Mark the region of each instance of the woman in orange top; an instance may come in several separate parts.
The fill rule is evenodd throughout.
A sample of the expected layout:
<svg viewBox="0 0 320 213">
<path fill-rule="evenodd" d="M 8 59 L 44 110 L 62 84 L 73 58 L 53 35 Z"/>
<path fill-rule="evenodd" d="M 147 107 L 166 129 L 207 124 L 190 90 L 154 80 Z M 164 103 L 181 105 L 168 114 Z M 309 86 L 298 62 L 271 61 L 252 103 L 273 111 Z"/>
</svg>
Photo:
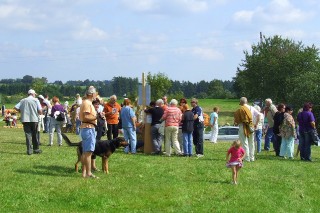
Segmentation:
<svg viewBox="0 0 320 213">
<path fill-rule="evenodd" d="M 118 137 L 118 131 L 119 117 L 121 109 L 121 107 L 117 102 L 116 103 L 117 99 L 116 95 L 112 95 L 110 98 L 110 99 L 104 106 L 104 111 L 107 123 L 108 130 L 107 131 L 107 136 L 108 140 L 114 139 L 114 138 Z"/>
</svg>

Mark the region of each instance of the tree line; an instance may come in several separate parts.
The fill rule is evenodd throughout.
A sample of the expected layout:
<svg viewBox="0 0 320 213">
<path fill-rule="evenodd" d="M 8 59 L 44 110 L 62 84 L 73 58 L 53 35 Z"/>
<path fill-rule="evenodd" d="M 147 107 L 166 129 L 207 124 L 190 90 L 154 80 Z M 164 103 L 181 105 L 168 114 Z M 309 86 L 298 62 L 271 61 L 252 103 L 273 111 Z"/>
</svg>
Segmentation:
<svg viewBox="0 0 320 213">
<path fill-rule="evenodd" d="M 0 80 L 0 91 L 2 102 L 8 103 L 15 102 L 26 95 L 27 91 L 32 88 L 39 94 L 48 94 L 50 97 L 57 96 L 62 100 L 74 97 L 76 93 L 85 94 L 87 87 L 92 85 L 96 87 L 101 97 L 108 97 L 114 94 L 120 97 L 128 97 L 133 98 L 137 97 L 138 93 L 139 82 L 138 78 L 116 77 L 110 80 L 96 81 L 87 79 L 83 81 L 79 80 L 71 80 L 64 83 L 60 80 L 49 82 L 46 77 L 34 77 L 30 75 L 26 75 L 21 78 L 11 79 L 4 79 Z M 148 72 L 147 79 L 147 83 L 151 85 L 152 95 L 152 99 L 157 99 L 163 96 L 163 95 L 184 97 L 187 98 L 195 97 L 200 98 L 235 98 L 235 93 L 233 90 L 233 82 L 231 81 L 213 80 L 209 82 L 203 80 L 197 83 L 193 83 L 189 81 L 172 81 L 163 73 L 152 74 Z M 164 88 L 160 87 L 165 84 Z"/>
<path fill-rule="evenodd" d="M 207 81 L 202 81 L 195 83 L 188 81 L 173 81 L 164 73 L 151 74 L 150 71 L 146 77 L 146 81 L 151 87 L 151 99 L 154 100 L 166 95 L 170 97 L 181 98 L 181 97 L 190 98 L 195 97 L 200 99 L 205 98 L 218 98 L 222 99 L 231 98 L 238 98 L 245 95 L 251 102 L 257 99 L 264 100 L 269 97 L 276 103 L 281 103 L 290 104 L 297 108 L 301 106 L 305 102 L 311 101 L 317 105 L 320 103 L 320 64 L 319 49 L 314 45 L 306 46 L 301 42 L 297 42 L 291 39 L 276 35 L 271 37 L 263 37 L 260 42 L 252 45 L 250 50 L 244 50 L 244 57 L 236 70 L 236 76 L 230 81 L 215 80 Z M 20 79 L 4 79 L 0 80 L 0 97 L 6 97 L 18 94 L 22 94 L 25 96 L 26 91 L 31 88 L 42 94 L 57 95 L 58 97 L 73 96 L 77 93 L 84 94 L 86 88 L 91 85 L 96 87 L 102 97 L 107 97 L 113 94 L 120 96 L 126 95 L 128 97 L 133 98 L 137 97 L 139 83 L 138 78 L 115 77 L 111 80 L 97 81 L 86 80 L 84 81 L 68 81 L 64 83 L 58 80 L 50 84 L 45 77 L 37 78 L 27 75 Z"/>
</svg>

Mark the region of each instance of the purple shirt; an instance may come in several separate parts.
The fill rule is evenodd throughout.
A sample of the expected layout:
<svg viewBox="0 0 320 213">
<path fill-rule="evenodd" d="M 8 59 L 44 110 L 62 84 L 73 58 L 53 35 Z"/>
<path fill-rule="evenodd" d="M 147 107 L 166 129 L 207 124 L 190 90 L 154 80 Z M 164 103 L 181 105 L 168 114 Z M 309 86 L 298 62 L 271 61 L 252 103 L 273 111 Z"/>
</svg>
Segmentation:
<svg viewBox="0 0 320 213">
<path fill-rule="evenodd" d="M 303 111 L 299 113 L 297 118 L 299 125 L 299 132 L 304 132 L 312 130 L 314 128 L 311 126 L 311 122 L 315 122 L 315 119 L 313 113 L 310 111 Z"/>
<path fill-rule="evenodd" d="M 53 117 L 55 112 L 58 111 L 60 111 L 65 112 L 65 111 L 64 107 L 60 104 L 56 104 L 52 106 L 52 108 L 50 116 Z"/>
</svg>

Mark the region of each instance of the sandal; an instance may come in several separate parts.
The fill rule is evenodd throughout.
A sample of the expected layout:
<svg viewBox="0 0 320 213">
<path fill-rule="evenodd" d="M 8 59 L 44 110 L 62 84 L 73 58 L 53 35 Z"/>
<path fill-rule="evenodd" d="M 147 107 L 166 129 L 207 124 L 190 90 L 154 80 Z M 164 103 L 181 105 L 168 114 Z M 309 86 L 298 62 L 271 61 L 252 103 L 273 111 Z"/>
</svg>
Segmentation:
<svg viewBox="0 0 320 213">
<path fill-rule="evenodd" d="M 97 168 L 92 168 L 92 171 L 100 172 L 101 171 Z"/>
<path fill-rule="evenodd" d="M 86 178 L 89 178 L 98 179 L 100 178 L 92 174 L 91 175 L 87 175 Z"/>
</svg>

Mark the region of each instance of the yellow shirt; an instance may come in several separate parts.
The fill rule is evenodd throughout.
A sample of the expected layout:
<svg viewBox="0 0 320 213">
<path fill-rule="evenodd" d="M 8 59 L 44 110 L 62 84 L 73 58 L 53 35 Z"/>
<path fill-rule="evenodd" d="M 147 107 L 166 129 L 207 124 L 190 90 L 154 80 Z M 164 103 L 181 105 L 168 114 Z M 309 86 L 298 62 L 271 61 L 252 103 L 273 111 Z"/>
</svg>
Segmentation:
<svg viewBox="0 0 320 213">
<path fill-rule="evenodd" d="M 84 121 L 84 115 L 87 113 L 91 114 L 92 116 L 96 117 L 97 115 L 96 111 L 91 101 L 89 100 L 84 100 L 81 105 L 80 108 L 80 110 L 79 117 L 82 122 L 80 128 L 95 128 L 96 123 L 97 125 L 97 120 L 93 121 L 87 122 Z"/>
</svg>

